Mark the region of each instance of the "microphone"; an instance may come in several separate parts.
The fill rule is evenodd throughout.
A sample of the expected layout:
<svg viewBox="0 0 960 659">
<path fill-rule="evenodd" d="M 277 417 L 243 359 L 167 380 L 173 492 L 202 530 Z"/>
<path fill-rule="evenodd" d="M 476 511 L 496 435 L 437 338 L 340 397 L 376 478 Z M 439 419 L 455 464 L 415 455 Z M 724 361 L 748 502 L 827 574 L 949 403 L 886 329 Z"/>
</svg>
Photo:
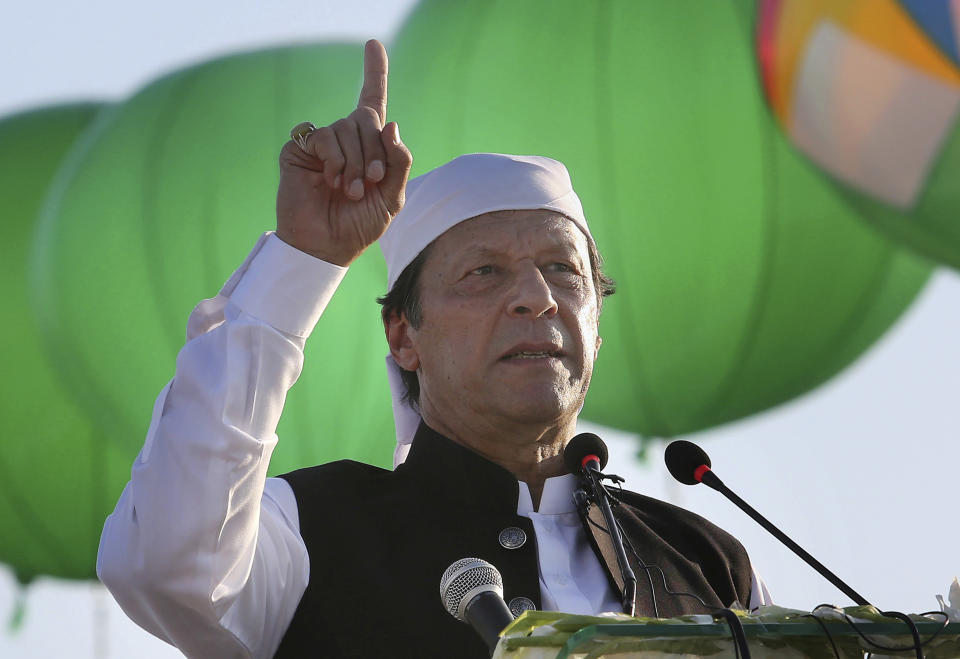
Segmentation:
<svg viewBox="0 0 960 659">
<path fill-rule="evenodd" d="M 711 488 L 720 492 L 745 512 L 830 582 L 859 605 L 871 605 L 868 601 L 798 545 L 742 499 L 728 488 L 712 470 L 710 458 L 699 446 L 684 440 L 676 440 L 667 446 L 664 456 L 667 468 L 673 477 L 680 482 L 689 485 L 694 485 L 701 482 Z"/>
<path fill-rule="evenodd" d="M 440 584 L 440 595 L 444 608 L 459 621 L 469 623 L 483 639 L 492 655 L 499 640 L 500 632 L 515 619 L 503 599 L 503 589 L 502 578 L 498 570 L 484 559 L 469 557 L 457 560 L 446 569 L 442 576 Z"/>
<path fill-rule="evenodd" d="M 632 617 L 635 613 L 635 601 L 637 589 L 637 579 L 628 561 L 622 536 L 613 516 L 608 494 L 601 481 L 604 476 L 600 470 L 607 466 L 608 454 L 606 444 L 594 433 L 581 433 L 570 440 L 564 448 L 563 459 L 565 467 L 571 473 L 580 475 L 583 482 L 590 488 L 593 500 L 599 507 L 604 518 L 615 552 L 619 569 L 623 577 L 624 589 L 622 596 L 623 612 Z"/>
<path fill-rule="evenodd" d="M 570 440 L 564 449 L 563 455 L 564 465 L 570 473 L 580 474 L 582 469 L 589 468 L 595 471 L 600 471 L 606 466 L 608 459 L 608 453 L 606 445 L 595 433 L 581 433 Z"/>
</svg>

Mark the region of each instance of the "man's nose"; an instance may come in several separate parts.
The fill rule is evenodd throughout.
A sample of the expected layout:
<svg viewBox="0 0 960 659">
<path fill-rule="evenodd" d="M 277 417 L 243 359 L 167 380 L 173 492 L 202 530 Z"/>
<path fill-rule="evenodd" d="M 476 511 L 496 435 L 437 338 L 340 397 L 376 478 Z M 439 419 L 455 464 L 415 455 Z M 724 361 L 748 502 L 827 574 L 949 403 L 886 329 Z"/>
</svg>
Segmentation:
<svg viewBox="0 0 960 659">
<path fill-rule="evenodd" d="M 533 265 L 521 269 L 517 275 L 510 293 L 507 310 L 511 316 L 538 318 L 542 316 L 552 316 L 557 313 L 558 307 L 550 287 L 539 268 Z"/>
</svg>

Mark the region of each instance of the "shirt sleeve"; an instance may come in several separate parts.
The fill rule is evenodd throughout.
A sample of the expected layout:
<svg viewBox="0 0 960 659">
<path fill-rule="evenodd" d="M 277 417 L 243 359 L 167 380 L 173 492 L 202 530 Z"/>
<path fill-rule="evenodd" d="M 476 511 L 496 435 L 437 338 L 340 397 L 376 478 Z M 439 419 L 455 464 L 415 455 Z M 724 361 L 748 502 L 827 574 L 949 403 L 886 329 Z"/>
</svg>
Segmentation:
<svg viewBox="0 0 960 659">
<path fill-rule="evenodd" d="M 266 233 L 216 297 L 199 303 L 188 320 L 187 342 L 178 355 L 175 377 L 161 392 L 155 404 L 148 433 L 117 506 L 105 523 L 98 553 L 97 574 L 127 614 L 142 627 L 180 649 L 188 657 L 271 657 L 277 649 L 308 582 L 309 561 L 299 530 L 296 501 L 287 482 L 266 477 L 270 456 L 277 442 L 276 430 L 287 392 L 302 372 L 304 343 L 347 270 L 314 258 Z"/>
</svg>

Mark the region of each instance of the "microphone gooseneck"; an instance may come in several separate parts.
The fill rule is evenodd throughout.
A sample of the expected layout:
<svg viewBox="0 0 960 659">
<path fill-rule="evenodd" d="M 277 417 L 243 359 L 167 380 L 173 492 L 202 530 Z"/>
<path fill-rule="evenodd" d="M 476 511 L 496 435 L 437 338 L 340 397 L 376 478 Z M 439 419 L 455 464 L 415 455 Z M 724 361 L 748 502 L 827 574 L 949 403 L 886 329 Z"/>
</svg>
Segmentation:
<svg viewBox="0 0 960 659">
<path fill-rule="evenodd" d="M 503 586 L 501 574 L 491 563 L 479 558 L 470 557 L 457 560 L 446 569 L 442 576 L 440 584 L 440 596 L 444 607 L 453 617 L 472 626 L 484 641 L 492 655 L 498 643 L 501 631 L 515 619 L 503 599 Z"/>
<path fill-rule="evenodd" d="M 718 476 L 712 471 L 710 459 L 702 449 L 693 443 L 683 440 L 676 440 L 667 447 L 664 455 L 667 468 L 673 477 L 683 484 L 693 485 L 701 482 L 720 492 L 746 513 L 846 595 L 859 605 L 871 605 L 868 601 L 787 536 L 768 520 L 726 486 Z"/>
<path fill-rule="evenodd" d="M 604 468 L 608 459 L 608 452 L 605 443 L 594 433 L 582 433 L 570 440 L 564 449 L 563 457 L 564 465 L 570 472 L 579 476 L 583 484 L 589 488 L 589 497 L 601 510 L 616 555 L 618 566 L 623 577 L 624 589 L 621 602 L 624 613 L 631 616 L 635 615 L 637 584 L 637 578 L 628 560 L 622 535 L 613 515 L 608 494 L 601 481 L 604 476 L 600 470 Z"/>
</svg>

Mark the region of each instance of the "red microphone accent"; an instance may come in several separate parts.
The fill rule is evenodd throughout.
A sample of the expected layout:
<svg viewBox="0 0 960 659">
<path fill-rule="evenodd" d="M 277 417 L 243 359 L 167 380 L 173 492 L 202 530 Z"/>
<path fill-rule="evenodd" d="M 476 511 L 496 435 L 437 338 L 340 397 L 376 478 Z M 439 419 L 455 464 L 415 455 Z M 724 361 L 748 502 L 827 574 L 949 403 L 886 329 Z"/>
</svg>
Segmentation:
<svg viewBox="0 0 960 659">
<path fill-rule="evenodd" d="M 703 464 L 696 468 L 694 472 L 694 477 L 697 482 L 702 482 L 702 478 L 705 473 L 711 470 L 709 466 Z"/>
<path fill-rule="evenodd" d="M 589 454 L 584 456 L 581 462 L 581 466 L 585 468 L 590 461 L 596 461 L 600 465 L 600 460 L 598 456 L 593 454 Z"/>
</svg>

